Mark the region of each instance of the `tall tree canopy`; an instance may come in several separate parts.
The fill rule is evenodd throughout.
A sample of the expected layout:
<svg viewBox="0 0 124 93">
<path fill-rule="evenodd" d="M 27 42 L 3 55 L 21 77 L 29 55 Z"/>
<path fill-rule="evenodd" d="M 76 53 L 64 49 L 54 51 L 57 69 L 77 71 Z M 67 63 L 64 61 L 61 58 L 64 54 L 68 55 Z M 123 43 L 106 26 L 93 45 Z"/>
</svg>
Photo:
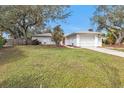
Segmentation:
<svg viewBox="0 0 124 93">
<path fill-rule="evenodd" d="M 101 5 L 96 7 L 96 11 L 94 13 L 93 20 L 94 24 L 98 25 L 97 26 L 97 29 L 98 31 L 105 30 L 112 33 L 112 34 L 115 38 L 116 40 L 115 44 L 121 44 L 121 43 L 124 38 L 124 6 L 113 5 L 109 6 L 111 5 L 106 6 L 108 5 Z"/>
<path fill-rule="evenodd" d="M 28 5 L 26 6 L 0 6 L 0 27 L 2 31 L 8 31 L 15 37 L 19 37 L 21 36 L 25 38 L 26 41 L 28 37 L 29 36 L 27 36 L 30 31 L 32 31 L 31 29 L 42 26 L 45 26 L 48 22 L 52 21 L 63 20 L 67 18 L 70 14 L 69 10 L 68 12 L 67 9 L 68 8 L 70 7 L 68 6 L 53 6 L 55 5 L 50 6 L 46 5 L 42 6 L 35 6 L 37 5 L 33 6 Z"/>
</svg>

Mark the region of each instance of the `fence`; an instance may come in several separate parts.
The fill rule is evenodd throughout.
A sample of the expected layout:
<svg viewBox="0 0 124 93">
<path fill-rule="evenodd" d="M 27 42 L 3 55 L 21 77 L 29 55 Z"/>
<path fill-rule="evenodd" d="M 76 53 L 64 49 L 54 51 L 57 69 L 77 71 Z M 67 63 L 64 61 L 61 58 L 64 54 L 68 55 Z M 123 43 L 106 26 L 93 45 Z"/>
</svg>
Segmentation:
<svg viewBox="0 0 124 93">
<path fill-rule="evenodd" d="M 13 39 L 13 44 L 16 45 L 25 45 L 26 43 L 25 39 L 20 38 L 18 39 Z M 32 40 L 28 39 L 27 42 L 28 45 L 31 45 L 32 44 Z"/>
<path fill-rule="evenodd" d="M 17 45 L 25 45 L 26 43 L 25 39 L 19 38 L 17 39 L 8 39 L 6 45 L 10 46 Z M 28 39 L 27 42 L 28 45 L 31 45 L 32 44 L 32 40 Z"/>
</svg>

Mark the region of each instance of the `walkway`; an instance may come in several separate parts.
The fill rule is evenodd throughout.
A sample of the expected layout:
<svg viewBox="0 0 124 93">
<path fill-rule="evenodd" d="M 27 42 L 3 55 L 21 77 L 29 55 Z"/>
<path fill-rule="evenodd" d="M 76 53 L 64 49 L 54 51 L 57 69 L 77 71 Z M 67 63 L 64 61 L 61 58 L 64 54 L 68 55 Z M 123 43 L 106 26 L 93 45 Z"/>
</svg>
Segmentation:
<svg viewBox="0 0 124 93">
<path fill-rule="evenodd" d="M 115 50 L 108 49 L 104 48 L 100 48 L 90 47 L 85 48 L 87 49 L 94 50 L 95 51 L 104 53 L 113 55 L 121 57 L 124 57 L 124 52 L 119 51 Z"/>
</svg>

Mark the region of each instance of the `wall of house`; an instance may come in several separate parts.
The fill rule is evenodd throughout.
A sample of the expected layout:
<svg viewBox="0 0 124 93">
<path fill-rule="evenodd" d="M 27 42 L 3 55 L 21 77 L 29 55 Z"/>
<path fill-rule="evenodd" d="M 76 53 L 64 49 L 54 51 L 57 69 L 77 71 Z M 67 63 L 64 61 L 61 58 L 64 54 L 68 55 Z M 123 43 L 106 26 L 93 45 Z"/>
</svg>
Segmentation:
<svg viewBox="0 0 124 93">
<path fill-rule="evenodd" d="M 76 46 L 79 47 L 80 47 L 80 35 L 78 34 L 76 34 Z"/>
<path fill-rule="evenodd" d="M 97 34 L 95 37 L 95 46 L 102 46 L 102 39 L 100 35 L 100 38 Z"/>
<path fill-rule="evenodd" d="M 77 40 L 76 35 L 74 35 L 72 36 L 66 37 L 65 40 L 65 45 L 77 46 Z"/>
<path fill-rule="evenodd" d="M 49 45 L 54 45 L 55 43 L 52 39 L 51 37 L 32 37 L 32 40 L 35 40 L 36 39 L 42 43 L 40 44 Z"/>
<path fill-rule="evenodd" d="M 101 37 L 97 37 L 99 36 L 95 34 L 76 34 L 76 35 L 68 37 L 66 37 L 65 41 L 65 45 L 71 45 L 81 47 L 93 47 L 102 46 L 102 38 Z"/>
</svg>

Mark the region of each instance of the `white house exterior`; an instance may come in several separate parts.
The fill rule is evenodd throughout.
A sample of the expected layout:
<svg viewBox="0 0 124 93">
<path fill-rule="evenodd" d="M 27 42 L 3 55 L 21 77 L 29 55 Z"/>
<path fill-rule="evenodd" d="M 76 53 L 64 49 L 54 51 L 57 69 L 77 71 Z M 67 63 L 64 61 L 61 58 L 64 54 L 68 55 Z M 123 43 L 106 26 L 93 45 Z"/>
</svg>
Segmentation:
<svg viewBox="0 0 124 93">
<path fill-rule="evenodd" d="M 32 35 L 32 40 L 35 40 L 36 39 L 42 43 L 40 44 L 47 45 L 54 45 L 55 43 L 52 38 L 52 37 L 51 33 L 44 33 L 42 34 L 37 34 L 33 36 Z"/>
<path fill-rule="evenodd" d="M 102 36 L 101 38 L 102 33 L 100 32 L 76 32 L 78 33 L 73 33 L 66 36 L 65 41 L 65 45 L 68 45 L 80 47 L 95 47 L 102 46 Z"/>
</svg>

